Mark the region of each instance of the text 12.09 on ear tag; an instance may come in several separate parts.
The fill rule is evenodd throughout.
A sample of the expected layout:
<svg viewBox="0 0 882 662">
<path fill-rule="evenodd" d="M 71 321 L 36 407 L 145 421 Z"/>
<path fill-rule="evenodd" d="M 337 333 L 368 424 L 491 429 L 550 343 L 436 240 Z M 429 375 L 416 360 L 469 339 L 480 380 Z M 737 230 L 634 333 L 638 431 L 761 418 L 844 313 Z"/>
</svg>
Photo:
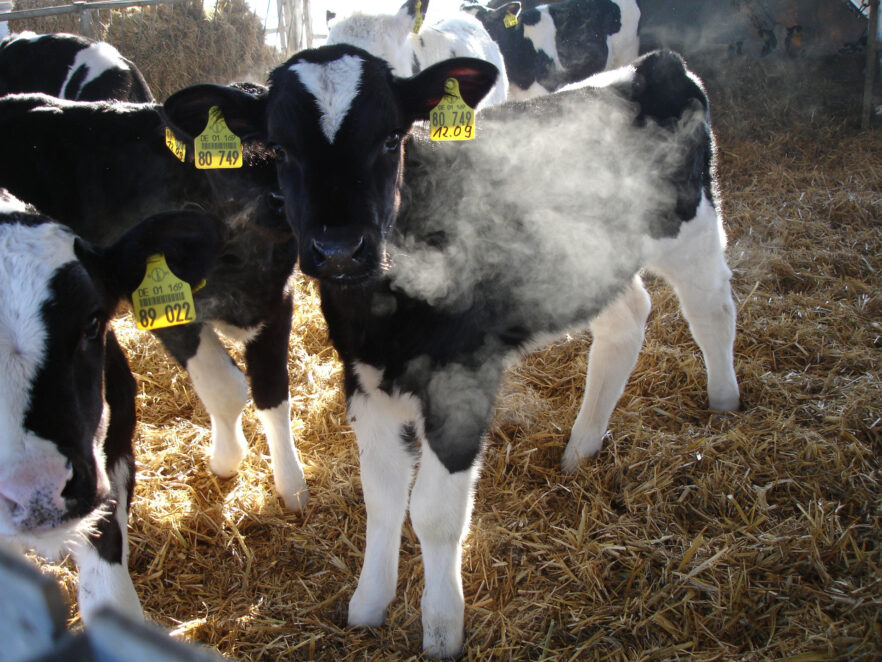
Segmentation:
<svg viewBox="0 0 882 662">
<path fill-rule="evenodd" d="M 165 143 L 169 150 L 182 162 L 186 162 L 186 143 L 180 140 L 169 127 L 165 127 Z"/>
<path fill-rule="evenodd" d="M 137 328 L 141 330 L 152 330 L 190 323 L 197 318 L 190 285 L 176 276 L 169 268 L 164 255 L 156 254 L 148 257 L 144 279 L 132 295 L 132 301 Z"/>
<path fill-rule="evenodd" d="M 242 146 L 240 138 L 228 128 L 220 108 L 216 106 L 212 106 L 209 111 L 209 119 L 204 131 L 194 140 L 196 169 L 215 169 L 238 168 L 242 167 Z"/>
<path fill-rule="evenodd" d="M 450 77 L 445 82 L 443 99 L 432 109 L 430 116 L 430 139 L 438 141 L 463 140 L 472 140 L 475 136 L 475 112 L 461 97 L 458 80 Z"/>
</svg>

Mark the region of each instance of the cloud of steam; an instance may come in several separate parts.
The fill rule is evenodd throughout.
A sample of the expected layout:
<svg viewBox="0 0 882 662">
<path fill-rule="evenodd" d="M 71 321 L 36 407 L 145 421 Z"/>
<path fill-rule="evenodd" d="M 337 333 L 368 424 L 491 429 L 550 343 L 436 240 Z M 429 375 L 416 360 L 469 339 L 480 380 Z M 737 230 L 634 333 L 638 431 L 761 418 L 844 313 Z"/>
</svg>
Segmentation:
<svg viewBox="0 0 882 662">
<path fill-rule="evenodd" d="M 433 365 L 421 356 L 409 363 L 407 377 L 422 385 L 429 404 L 427 422 L 433 447 L 442 458 L 473 450 L 486 426 L 510 346 L 507 339 L 532 340 L 583 326 L 618 295 L 642 265 L 645 243 L 661 217 L 669 219 L 678 195 L 669 175 L 704 136 L 704 109 L 686 113 L 678 126 L 668 129 L 653 125 L 634 128 L 634 107 L 619 99 L 589 88 L 508 107 L 489 108 L 477 116 L 477 140 L 463 144 L 410 145 L 406 166 L 406 187 L 398 231 L 389 243 L 391 287 L 453 315 L 468 310 L 466 321 L 487 334 L 476 345 L 452 350 L 445 359 Z M 451 346 L 458 342 L 455 325 L 450 335 Z"/>
<path fill-rule="evenodd" d="M 619 99 L 600 100 L 597 90 L 587 89 L 530 102 L 544 109 L 538 114 L 519 104 L 515 110 L 489 109 L 478 116 L 478 139 L 466 144 L 441 144 L 412 148 L 406 165 L 408 186 L 397 234 L 390 249 L 394 288 L 449 311 L 465 310 L 476 303 L 492 310 L 498 322 L 539 332 L 563 330 L 596 314 L 626 285 L 642 263 L 643 242 L 652 221 L 671 212 L 676 200 L 676 190 L 664 174 L 683 162 L 687 150 L 695 145 L 704 115 L 693 112 L 675 132 L 652 126 L 636 129 L 632 126 L 634 109 Z"/>
</svg>

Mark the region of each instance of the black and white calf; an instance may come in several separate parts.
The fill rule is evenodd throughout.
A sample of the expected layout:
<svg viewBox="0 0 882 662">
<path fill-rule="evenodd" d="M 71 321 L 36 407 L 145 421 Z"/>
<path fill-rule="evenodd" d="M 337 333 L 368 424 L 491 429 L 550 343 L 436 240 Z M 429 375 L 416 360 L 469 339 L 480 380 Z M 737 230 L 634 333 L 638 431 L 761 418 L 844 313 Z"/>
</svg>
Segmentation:
<svg viewBox="0 0 882 662">
<path fill-rule="evenodd" d="M 255 409 L 267 436 L 277 491 L 288 508 L 300 509 L 308 499 L 304 475 L 291 434 L 287 363 L 292 307 L 289 279 L 296 263 L 297 246 L 276 202 L 277 182 L 272 156 L 246 146 L 246 166 L 229 170 L 195 170 L 190 143 L 188 162 L 181 163 L 166 146 L 164 120 L 159 105 L 68 101 L 44 95 L 10 95 L 0 98 L 0 131 L 4 137 L 4 157 L 0 162 L 0 184 L 90 241 L 105 243 L 115 239 L 140 218 L 162 211 L 192 207 L 210 212 L 223 220 L 227 237 L 224 252 L 207 277 L 207 285 L 194 294 L 197 322 L 155 332 L 174 358 L 185 367 L 212 420 L 211 469 L 222 478 L 234 475 L 248 448 L 241 426 L 242 412 L 248 398 L 248 383 L 219 340 L 218 332 L 244 343 L 244 357 Z M 228 123 L 234 132 L 245 126 L 230 119 Z"/>
<path fill-rule="evenodd" d="M 138 68 L 109 43 L 94 41 L 78 35 L 62 33 L 40 34 L 23 32 L 10 35 L 0 41 L 0 95 L 14 93 L 41 92 L 72 100 L 94 101 L 115 99 L 136 102 L 149 102 L 155 100 Z"/>
<path fill-rule="evenodd" d="M 394 78 L 383 61 L 351 46 L 339 45 L 301 52 L 271 74 L 268 94 L 252 97 L 228 88 L 180 90 L 165 105 L 172 122 L 183 122 L 216 104 L 249 122 L 275 149 L 287 216 L 300 245 L 300 270 L 318 279 L 330 335 L 344 363 L 350 421 L 357 435 L 368 521 L 364 565 L 348 610 L 351 625 L 381 625 L 396 588 L 400 531 L 408 506 L 424 557 L 423 630 L 425 651 L 434 656 L 454 655 L 462 648 L 464 603 L 460 576 L 461 542 L 467 530 L 482 444 L 505 361 L 525 348 L 587 324 L 608 306 L 624 300 L 619 309 L 625 345 L 640 344 L 646 300 L 627 298 L 639 269 L 650 263 L 673 281 L 702 349 L 726 366 L 732 406 L 738 399 L 731 363 L 734 309 L 723 251 L 723 228 L 716 201 L 713 144 L 704 89 L 676 54 L 660 51 L 578 89 L 482 110 L 474 142 L 431 145 L 420 128 L 404 146 L 403 138 L 441 99 L 446 79 L 456 77 L 466 102 L 473 107 L 494 83 L 496 71 L 483 61 L 461 58 L 441 62 L 410 78 Z M 599 449 L 599 439 L 586 443 L 577 424 L 567 450 L 570 461 Z M 587 382 L 622 369 L 617 354 L 606 347 Z M 595 409 L 587 393 L 580 417 Z"/>
<path fill-rule="evenodd" d="M 0 189 L 0 541 L 51 555 L 71 551 L 79 568 L 79 600 L 81 613 L 86 622 L 99 607 L 109 605 L 137 617 L 142 610 L 127 570 L 127 515 L 134 483 L 133 435 L 135 426 L 135 384 L 126 360 L 108 324 L 118 301 L 133 291 L 144 276 L 147 256 L 163 252 L 172 270 L 189 283 L 199 283 L 220 251 L 222 238 L 218 222 L 202 214 L 183 212 L 154 216 L 138 224 L 107 249 L 79 240 L 68 228 L 46 218 Z"/>
<path fill-rule="evenodd" d="M 640 13 L 636 0 L 565 0 L 554 4 L 546 4 L 523 10 L 519 1 L 509 2 L 495 8 L 475 3 L 463 4 L 462 9 L 476 17 L 499 45 L 503 55 L 509 80 L 509 99 L 522 100 L 552 92 L 567 84 L 582 80 L 598 72 L 626 65 L 637 57 L 639 44 L 637 31 Z"/>
<path fill-rule="evenodd" d="M 415 74 L 430 65 L 451 57 L 468 56 L 486 60 L 504 72 L 505 64 L 499 47 L 481 23 L 471 16 L 462 12 L 431 23 L 424 23 L 415 34 L 415 21 L 422 21 L 428 9 L 429 0 L 407 0 L 396 14 L 369 14 L 357 12 L 330 20 L 327 44 L 346 43 L 359 47 L 387 61 L 390 65 L 394 74 L 403 76 Z M 482 101 L 482 105 L 494 105 L 505 101 L 508 93 L 508 78 L 501 74 L 494 87 Z"/>
</svg>

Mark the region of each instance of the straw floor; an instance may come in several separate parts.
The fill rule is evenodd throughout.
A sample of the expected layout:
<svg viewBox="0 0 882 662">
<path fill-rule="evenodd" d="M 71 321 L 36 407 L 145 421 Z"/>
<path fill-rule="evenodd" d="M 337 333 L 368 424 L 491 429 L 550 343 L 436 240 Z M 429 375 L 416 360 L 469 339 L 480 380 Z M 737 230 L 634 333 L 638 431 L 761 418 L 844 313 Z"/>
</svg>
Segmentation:
<svg viewBox="0 0 882 662">
<path fill-rule="evenodd" d="M 573 476 L 560 472 L 559 461 L 582 394 L 589 334 L 566 339 L 528 357 L 509 375 L 489 440 L 463 560 L 467 637 L 466 660 L 869 660 L 882 658 L 882 294 L 882 132 L 856 129 L 861 81 L 857 60 L 838 60 L 815 69 L 804 63 L 750 63 L 713 70 L 697 60 L 692 65 L 707 77 L 719 142 L 720 172 L 738 317 L 736 361 L 744 408 L 733 415 L 707 411 L 703 363 L 669 287 L 647 277 L 654 304 L 640 361 L 612 418 L 604 450 Z M 130 523 L 131 571 L 148 617 L 186 640 L 199 641 L 236 660 L 419 660 L 422 569 L 418 543 L 407 525 L 403 537 L 398 594 L 384 627 L 359 632 L 346 627 L 346 609 L 360 569 L 365 530 L 356 445 L 346 424 L 339 363 L 329 345 L 312 283 L 297 279 L 297 307 L 289 353 L 294 432 L 306 469 L 312 499 L 304 514 L 285 513 L 273 493 L 266 443 L 249 408 L 244 419 L 251 450 L 238 477 L 220 482 L 206 468 L 209 421 L 183 371 L 168 360 L 157 343 L 122 319 L 117 324 L 138 379 L 138 484 Z M 73 598 L 76 583 L 69 565 L 55 571 Z"/>
</svg>

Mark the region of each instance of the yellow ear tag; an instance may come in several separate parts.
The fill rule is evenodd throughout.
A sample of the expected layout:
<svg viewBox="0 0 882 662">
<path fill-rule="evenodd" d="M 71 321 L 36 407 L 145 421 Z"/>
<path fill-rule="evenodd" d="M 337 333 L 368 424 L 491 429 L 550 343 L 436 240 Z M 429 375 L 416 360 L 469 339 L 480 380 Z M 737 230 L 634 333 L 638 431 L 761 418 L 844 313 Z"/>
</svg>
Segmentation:
<svg viewBox="0 0 882 662">
<path fill-rule="evenodd" d="M 445 82 L 445 92 L 441 101 L 435 106 L 430 115 L 430 139 L 438 141 L 463 140 L 472 140 L 475 136 L 475 111 L 465 103 L 461 96 L 457 79 L 449 77 Z"/>
<path fill-rule="evenodd" d="M 166 127 L 165 130 L 165 144 L 174 155 L 183 163 L 186 159 L 186 143 L 178 139 L 177 137 L 170 128 Z"/>
<path fill-rule="evenodd" d="M 137 328 L 141 330 L 152 330 L 195 322 L 195 308 L 190 285 L 173 274 L 166 262 L 164 255 L 156 254 L 148 257 L 144 279 L 132 296 L 133 307 Z"/>
<path fill-rule="evenodd" d="M 196 156 L 195 160 L 197 169 L 214 169 L 237 168 L 242 167 L 242 146 L 240 138 L 228 128 L 219 107 L 213 105 L 209 111 L 209 120 L 204 130 L 195 140 Z"/>
<path fill-rule="evenodd" d="M 414 25 L 412 31 L 416 35 L 420 30 L 424 20 L 424 17 L 421 10 L 422 4 L 421 0 L 417 0 L 415 7 Z"/>
<path fill-rule="evenodd" d="M 506 14 L 503 19 L 503 23 L 505 28 L 512 28 L 518 25 L 519 18 L 516 15 L 509 11 Z"/>
</svg>

